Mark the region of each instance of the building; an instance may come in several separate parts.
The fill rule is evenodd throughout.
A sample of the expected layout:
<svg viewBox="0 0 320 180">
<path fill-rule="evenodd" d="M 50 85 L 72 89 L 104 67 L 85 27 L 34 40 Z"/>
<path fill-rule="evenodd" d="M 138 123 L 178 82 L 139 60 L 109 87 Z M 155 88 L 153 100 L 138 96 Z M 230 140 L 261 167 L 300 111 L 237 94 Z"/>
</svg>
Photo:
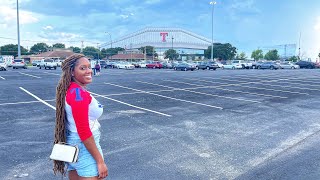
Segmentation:
<svg viewBox="0 0 320 180">
<path fill-rule="evenodd" d="M 33 60 L 50 59 L 58 59 L 62 60 L 66 59 L 66 58 L 75 53 L 71 50 L 73 49 L 52 48 L 54 49 L 49 49 L 49 51 L 41 53 L 34 55 L 24 55 L 20 57 L 25 60 L 27 62 L 32 63 Z"/>
<path fill-rule="evenodd" d="M 110 46 L 117 47 L 121 47 L 127 50 L 131 50 L 140 48 L 146 46 L 153 46 L 158 55 L 159 60 L 164 60 L 164 52 L 169 49 L 173 49 L 177 51 L 180 55 L 180 59 L 185 60 L 190 59 L 194 57 L 202 59 L 204 58 L 204 52 L 211 44 L 211 40 L 202 36 L 183 29 L 177 28 L 146 28 L 136 32 L 106 43 L 101 45 L 101 47 L 109 48 Z"/>
</svg>

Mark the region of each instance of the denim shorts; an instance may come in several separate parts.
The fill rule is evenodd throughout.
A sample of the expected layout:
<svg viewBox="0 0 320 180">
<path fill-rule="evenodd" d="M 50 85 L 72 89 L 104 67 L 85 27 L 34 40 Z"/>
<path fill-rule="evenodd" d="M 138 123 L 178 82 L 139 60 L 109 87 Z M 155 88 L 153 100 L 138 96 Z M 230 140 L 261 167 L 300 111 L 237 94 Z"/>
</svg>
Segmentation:
<svg viewBox="0 0 320 180">
<path fill-rule="evenodd" d="M 69 171 L 76 170 L 78 175 L 82 177 L 94 177 L 99 175 L 98 169 L 97 168 L 97 164 L 94 158 L 93 157 L 81 141 L 79 136 L 78 133 L 67 131 L 67 143 L 73 145 L 78 145 L 79 150 L 78 161 L 75 163 L 66 163 L 67 167 L 67 171 Z M 92 133 L 94 137 L 95 143 L 98 149 L 102 156 L 103 158 L 103 155 L 101 147 L 99 143 L 100 143 L 100 136 L 101 134 L 99 129 L 96 130 L 92 132 Z"/>
</svg>

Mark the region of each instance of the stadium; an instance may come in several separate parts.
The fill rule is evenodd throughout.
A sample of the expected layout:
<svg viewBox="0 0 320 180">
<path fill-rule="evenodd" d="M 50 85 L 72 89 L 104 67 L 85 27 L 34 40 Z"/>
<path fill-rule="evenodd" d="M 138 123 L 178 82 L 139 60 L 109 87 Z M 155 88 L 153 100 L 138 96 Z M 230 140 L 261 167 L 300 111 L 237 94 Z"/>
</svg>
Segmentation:
<svg viewBox="0 0 320 180">
<path fill-rule="evenodd" d="M 169 49 L 173 49 L 177 51 L 180 55 L 180 59 L 184 60 L 188 59 L 192 57 L 198 59 L 204 59 L 204 52 L 211 44 L 211 40 L 202 36 L 186 30 L 179 28 L 146 28 L 141 30 L 114 40 L 109 39 L 111 40 L 106 43 L 101 45 L 102 48 L 121 47 L 127 50 L 132 52 L 137 49 L 146 46 L 153 46 L 158 55 L 159 60 L 164 60 L 164 52 Z"/>
</svg>

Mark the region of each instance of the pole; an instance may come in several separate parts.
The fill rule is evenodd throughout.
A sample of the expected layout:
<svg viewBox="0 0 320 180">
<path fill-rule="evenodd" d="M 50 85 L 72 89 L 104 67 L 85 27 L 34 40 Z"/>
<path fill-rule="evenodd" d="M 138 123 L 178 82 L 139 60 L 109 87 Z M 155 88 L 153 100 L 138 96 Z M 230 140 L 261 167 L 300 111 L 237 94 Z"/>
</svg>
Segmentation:
<svg viewBox="0 0 320 180">
<path fill-rule="evenodd" d="M 217 3 L 213 1 L 209 3 L 212 5 L 212 19 L 211 17 L 212 21 L 212 34 L 211 49 L 211 62 L 213 59 L 213 19 L 214 9 L 214 5 Z"/>
<path fill-rule="evenodd" d="M 300 45 L 301 37 L 301 33 L 300 31 L 299 42 L 299 61 L 300 59 Z"/>
<path fill-rule="evenodd" d="M 174 39 L 172 35 L 172 53 L 173 53 L 173 39 Z M 172 62 L 174 59 L 174 57 L 172 57 Z M 172 54 L 172 55 L 173 55 L 173 54 Z"/>
<path fill-rule="evenodd" d="M 20 42 L 20 37 L 19 22 L 19 5 L 18 4 L 19 4 L 18 0 L 17 0 L 17 29 L 18 43 L 18 59 L 21 59 L 21 55 Z"/>
</svg>

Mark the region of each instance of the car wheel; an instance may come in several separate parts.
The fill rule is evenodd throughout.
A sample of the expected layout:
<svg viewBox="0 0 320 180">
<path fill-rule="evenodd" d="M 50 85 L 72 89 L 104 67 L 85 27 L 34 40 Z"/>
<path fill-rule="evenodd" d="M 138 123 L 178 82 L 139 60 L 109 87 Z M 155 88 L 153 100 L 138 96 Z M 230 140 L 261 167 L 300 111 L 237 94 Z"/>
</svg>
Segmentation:
<svg viewBox="0 0 320 180">
<path fill-rule="evenodd" d="M 233 65 L 232 69 L 234 70 L 235 68 Z"/>
<path fill-rule="evenodd" d="M 294 65 L 293 67 L 292 65 L 291 69 L 295 69 Z"/>
<path fill-rule="evenodd" d="M 271 66 L 270 69 L 273 70 L 274 68 L 274 66 Z"/>
<path fill-rule="evenodd" d="M 307 69 L 312 69 L 312 67 L 313 66 L 309 65 L 308 64 Z"/>
<path fill-rule="evenodd" d="M 152 68 L 155 69 L 157 67 L 153 66 Z"/>
<path fill-rule="evenodd" d="M 261 66 L 257 66 L 257 69 L 261 69 Z"/>
<path fill-rule="evenodd" d="M 199 70 L 199 67 L 196 67 L 197 70 Z"/>
<path fill-rule="evenodd" d="M 223 65 L 221 68 L 222 69 L 224 69 Z"/>
<path fill-rule="evenodd" d="M 174 70 L 177 70 L 176 66 L 175 68 L 174 66 Z"/>
<path fill-rule="evenodd" d="M 187 68 L 184 68 L 184 71 L 187 71 Z"/>
<path fill-rule="evenodd" d="M 210 70 L 210 67 L 206 67 L 207 70 Z"/>
</svg>

